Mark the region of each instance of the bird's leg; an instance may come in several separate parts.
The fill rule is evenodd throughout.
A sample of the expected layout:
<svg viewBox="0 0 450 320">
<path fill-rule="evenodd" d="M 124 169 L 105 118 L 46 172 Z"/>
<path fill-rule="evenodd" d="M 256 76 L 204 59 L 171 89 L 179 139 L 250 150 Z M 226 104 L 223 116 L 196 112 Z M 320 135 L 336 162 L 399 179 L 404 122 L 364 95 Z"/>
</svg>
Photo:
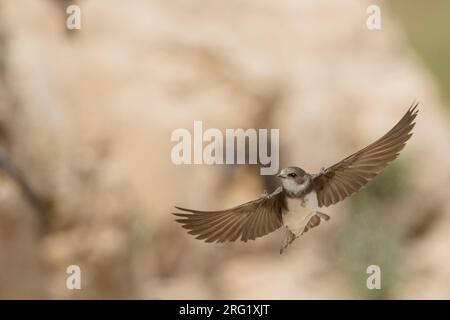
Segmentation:
<svg viewBox="0 0 450 320">
<path fill-rule="evenodd" d="M 322 220 L 326 221 L 330 219 L 330 216 L 327 215 L 321 212 L 319 212 L 317 211 L 310 219 L 303 230 L 301 234 L 302 235 L 308 231 L 308 230 L 318 226 Z"/>
<path fill-rule="evenodd" d="M 287 247 L 297 238 L 299 237 L 293 233 L 286 227 L 285 230 L 285 236 L 284 240 L 280 249 L 280 254 L 282 254 Z"/>
<path fill-rule="evenodd" d="M 310 228 L 311 228 L 315 227 L 319 225 L 321 220 L 317 214 L 313 216 L 312 216 L 310 220 L 309 221 L 307 226 Z"/>
<path fill-rule="evenodd" d="M 330 218 L 330 216 L 321 212 L 316 212 L 316 215 L 320 218 L 325 221 L 328 221 Z"/>
</svg>

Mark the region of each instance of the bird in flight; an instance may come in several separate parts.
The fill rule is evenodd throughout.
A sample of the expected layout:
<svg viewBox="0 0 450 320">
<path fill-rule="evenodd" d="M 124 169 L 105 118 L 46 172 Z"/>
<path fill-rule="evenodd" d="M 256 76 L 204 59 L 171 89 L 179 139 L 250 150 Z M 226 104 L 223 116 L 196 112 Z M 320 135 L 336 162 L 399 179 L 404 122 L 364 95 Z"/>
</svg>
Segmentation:
<svg viewBox="0 0 450 320">
<path fill-rule="evenodd" d="M 223 242 L 240 240 L 245 242 L 268 234 L 282 227 L 286 230 L 280 250 L 280 254 L 296 239 L 310 229 L 319 225 L 321 221 L 329 220 L 329 216 L 319 211 L 320 207 L 327 207 L 337 203 L 358 191 L 364 186 L 397 157 L 411 136 L 418 110 L 418 103 L 414 103 L 396 125 L 383 136 L 371 144 L 328 168 L 321 169 L 319 173 L 311 174 L 298 167 L 289 167 L 282 169 L 277 176 L 281 179 L 282 185 L 270 194 L 265 192 L 257 199 L 226 210 L 212 211 L 204 211 L 175 207 L 184 213 L 172 213 L 180 218 L 176 220 L 191 234 L 207 242 Z"/>
</svg>

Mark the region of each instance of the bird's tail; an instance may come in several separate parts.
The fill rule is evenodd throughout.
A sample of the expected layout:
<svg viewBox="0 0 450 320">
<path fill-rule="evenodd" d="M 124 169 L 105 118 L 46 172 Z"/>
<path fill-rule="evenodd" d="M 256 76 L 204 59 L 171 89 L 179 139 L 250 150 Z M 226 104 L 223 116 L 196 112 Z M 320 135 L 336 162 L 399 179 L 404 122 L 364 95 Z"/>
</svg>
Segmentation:
<svg viewBox="0 0 450 320">
<path fill-rule="evenodd" d="M 295 240 L 298 236 L 293 233 L 286 227 L 285 228 L 285 235 L 284 240 L 280 249 L 280 254 L 282 254 L 287 247 Z"/>
</svg>

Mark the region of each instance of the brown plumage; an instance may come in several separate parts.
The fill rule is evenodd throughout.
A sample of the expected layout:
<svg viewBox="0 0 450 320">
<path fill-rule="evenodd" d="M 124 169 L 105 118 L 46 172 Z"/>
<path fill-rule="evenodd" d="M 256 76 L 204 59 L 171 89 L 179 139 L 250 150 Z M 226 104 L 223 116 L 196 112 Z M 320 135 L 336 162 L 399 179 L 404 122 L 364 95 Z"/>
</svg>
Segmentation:
<svg viewBox="0 0 450 320">
<path fill-rule="evenodd" d="M 397 124 L 388 132 L 375 142 L 317 174 L 310 174 L 297 167 L 289 167 L 282 170 L 278 176 L 282 179 L 283 185 L 269 195 L 265 194 L 257 199 L 226 210 L 214 211 L 202 211 L 176 207 L 178 209 L 189 213 L 173 213 L 180 218 L 176 220 L 193 235 L 197 238 L 207 242 L 244 241 L 252 240 L 272 232 L 284 225 L 286 229 L 286 235 L 280 253 L 298 237 L 307 231 L 319 225 L 321 220 L 327 221 L 330 217 L 318 211 L 318 207 L 326 207 L 342 200 L 361 189 L 365 185 L 398 156 L 407 141 L 411 137 L 415 119 L 418 112 L 416 103 L 411 107 Z"/>
<path fill-rule="evenodd" d="M 318 197 L 319 207 L 326 206 L 336 203 L 356 192 L 373 178 L 391 162 L 397 157 L 409 139 L 412 135 L 411 131 L 415 125 L 414 120 L 418 113 L 417 103 L 412 106 L 398 123 L 387 133 L 382 137 L 373 143 L 330 167 L 314 177 L 313 181 L 313 185 Z"/>
<path fill-rule="evenodd" d="M 277 229 L 282 226 L 282 211 L 284 203 L 283 189 L 280 187 L 269 195 L 264 195 L 258 199 L 243 204 L 227 210 L 215 211 L 204 211 L 194 210 L 177 207 L 176 208 L 184 211 L 191 212 L 191 214 L 173 213 L 177 216 L 182 217 L 182 219 L 177 219 L 178 222 L 182 223 L 184 228 L 188 229 L 190 234 L 197 235 L 196 239 L 201 239 L 207 242 L 215 242 L 234 241 L 238 239 L 243 241 L 252 240 L 267 234 Z"/>
</svg>

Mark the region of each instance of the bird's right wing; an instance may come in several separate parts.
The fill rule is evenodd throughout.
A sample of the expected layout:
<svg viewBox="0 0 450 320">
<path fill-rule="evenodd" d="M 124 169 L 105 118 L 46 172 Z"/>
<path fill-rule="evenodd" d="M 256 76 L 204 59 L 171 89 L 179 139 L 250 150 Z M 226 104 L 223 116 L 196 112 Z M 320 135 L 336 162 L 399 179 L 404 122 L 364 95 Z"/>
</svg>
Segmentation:
<svg viewBox="0 0 450 320">
<path fill-rule="evenodd" d="M 364 186 L 392 161 L 396 158 L 412 134 L 411 132 L 415 124 L 414 121 L 418 112 L 416 103 L 411 107 L 397 124 L 392 129 L 379 139 L 373 143 L 330 167 L 314 177 L 313 182 L 314 189 L 317 193 L 319 207 L 328 206 L 336 203 L 356 192 Z"/>
<path fill-rule="evenodd" d="M 220 242 L 241 240 L 242 241 L 253 240 L 274 231 L 282 226 L 282 208 L 285 206 L 283 189 L 280 187 L 269 195 L 263 196 L 258 199 L 251 201 L 230 209 L 219 211 L 203 211 L 174 207 L 178 209 L 190 213 L 172 213 L 182 218 L 175 221 L 181 223 L 184 228 L 188 229 L 190 234 L 195 235 L 197 239 L 205 240 L 207 242 Z"/>
</svg>

